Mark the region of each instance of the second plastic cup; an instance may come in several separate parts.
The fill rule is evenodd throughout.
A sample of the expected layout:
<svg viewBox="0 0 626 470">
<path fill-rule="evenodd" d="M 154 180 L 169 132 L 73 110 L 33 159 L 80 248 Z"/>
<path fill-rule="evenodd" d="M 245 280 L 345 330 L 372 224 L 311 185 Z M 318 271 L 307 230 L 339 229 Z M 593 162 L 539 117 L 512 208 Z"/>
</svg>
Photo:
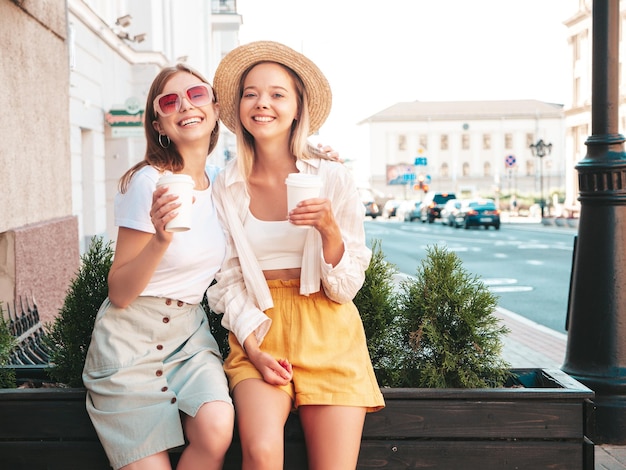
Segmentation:
<svg viewBox="0 0 626 470">
<path fill-rule="evenodd" d="M 168 174 L 160 177 L 157 183 L 157 187 L 162 186 L 167 186 L 168 190 L 167 194 L 176 194 L 180 197 L 176 200 L 182 205 L 177 209 L 178 215 L 166 224 L 165 229 L 170 232 L 180 232 L 190 230 L 191 226 L 192 216 L 193 190 L 194 184 L 193 180 L 190 176 L 182 174 Z"/>
<path fill-rule="evenodd" d="M 319 197 L 322 184 L 321 179 L 318 175 L 299 173 L 290 173 L 286 179 L 288 203 L 288 211 L 290 211 L 302 200 Z"/>
</svg>

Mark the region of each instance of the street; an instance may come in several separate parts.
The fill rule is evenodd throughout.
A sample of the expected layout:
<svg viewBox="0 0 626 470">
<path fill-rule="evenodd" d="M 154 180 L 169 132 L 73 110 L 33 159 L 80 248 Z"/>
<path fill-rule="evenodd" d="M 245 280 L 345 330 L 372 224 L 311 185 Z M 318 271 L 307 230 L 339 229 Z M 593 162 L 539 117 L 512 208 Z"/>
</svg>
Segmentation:
<svg viewBox="0 0 626 470">
<path fill-rule="evenodd" d="M 502 224 L 501 230 L 469 229 L 455 229 L 437 222 L 430 224 L 400 222 L 393 219 L 368 219 L 364 224 L 369 247 L 375 239 L 379 239 L 387 260 L 397 266 L 400 273 L 414 275 L 428 247 L 433 245 L 446 246 L 460 257 L 466 270 L 471 274 L 477 275 L 499 298 L 499 306 L 561 333 L 566 333 L 566 321 L 575 229 L 552 227 L 545 227 L 540 224 Z"/>
</svg>

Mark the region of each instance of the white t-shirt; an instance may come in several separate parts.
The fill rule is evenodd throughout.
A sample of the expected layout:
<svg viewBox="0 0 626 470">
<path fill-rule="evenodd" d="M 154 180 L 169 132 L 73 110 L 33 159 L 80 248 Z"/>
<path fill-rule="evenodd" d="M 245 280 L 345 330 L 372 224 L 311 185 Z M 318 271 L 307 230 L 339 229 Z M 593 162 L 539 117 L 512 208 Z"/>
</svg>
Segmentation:
<svg viewBox="0 0 626 470">
<path fill-rule="evenodd" d="M 148 284 L 141 295 L 169 298 L 191 303 L 199 303 L 222 263 L 225 255 L 225 236 L 217 217 L 212 196 L 213 183 L 207 190 L 201 191 L 194 190 L 195 201 L 192 207 L 192 227 L 190 231 L 174 233 L 172 241 Z M 115 225 L 150 233 L 156 233 L 150 218 L 152 198 L 160 173 L 154 167 L 146 166 L 133 175 L 127 190 L 124 194 L 118 193 L 115 199 Z"/>
</svg>

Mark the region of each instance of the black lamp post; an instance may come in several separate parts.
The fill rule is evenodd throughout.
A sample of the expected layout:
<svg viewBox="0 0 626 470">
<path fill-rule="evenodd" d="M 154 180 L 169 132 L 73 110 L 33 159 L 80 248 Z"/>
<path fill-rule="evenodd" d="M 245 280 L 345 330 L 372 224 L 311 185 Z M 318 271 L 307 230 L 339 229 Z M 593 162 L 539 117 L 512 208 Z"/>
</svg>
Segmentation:
<svg viewBox="0 0 626 470">
<path fill-rule="evenodd" d="M 552 143 L 547 143 L 549 144 L 544 143 L 543 139 L 539 139 L 536 144 L 532 144 L 529 146 L 534 156 L 539 157 L 540 183 L 540 202 L 541 214 L 542 220 L 545 216 L 544 212 L 545 202 L 543 187 L 543 157 L 551 153 Z"/>
<path fill-rule="evenodd" d="M 568 337 L 565 361 L 562 370 L 595 391 L 592 441 L 596 444 L 626 445 L 626 288 L 626 166 L 625 137 L 619 133 L 619 50 L 621 17 L 619 0 L 594 0 L 592 18 L 592 100 L 591 113 L 592 135 L 586 140 L 587 154 L 577 165 L 581 209 L 578 234 L 574 252 L 567 323 Z"/>
</svg>

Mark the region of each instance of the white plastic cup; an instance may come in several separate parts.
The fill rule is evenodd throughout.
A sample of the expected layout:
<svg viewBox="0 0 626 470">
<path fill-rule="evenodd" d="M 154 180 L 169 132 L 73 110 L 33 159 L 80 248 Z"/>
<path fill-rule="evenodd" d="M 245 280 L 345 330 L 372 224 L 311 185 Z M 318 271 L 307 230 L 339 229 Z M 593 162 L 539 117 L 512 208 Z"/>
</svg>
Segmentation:
<svg viewBox="0 0 626 470">
<path fill-rule="evenodd" d="M 322 184 L 321 178 L 317 175 L 313 174 L 295 173 L 290 173 L 285 182 L 287 186 L 288 212 L 294 209 L 299 202 L 307 199 L 319 197 Z"/>
<path fill-rule="evenodd" d="M 166 224 L 165 229 L 170 232 L 180 232 L 190 230 L 191 226 L 192 214 L 193 192 L 194 182 L 191 176 L 183 174 L 167 174 L 160 177 L 157 183 L 157 187 L 164 186 L 168 187 L 167 194 L 174 194 L 178 195 L 177 201 L 182 205 L 177 209 L 178 213 L 177 216 Z"/>
</svg>

